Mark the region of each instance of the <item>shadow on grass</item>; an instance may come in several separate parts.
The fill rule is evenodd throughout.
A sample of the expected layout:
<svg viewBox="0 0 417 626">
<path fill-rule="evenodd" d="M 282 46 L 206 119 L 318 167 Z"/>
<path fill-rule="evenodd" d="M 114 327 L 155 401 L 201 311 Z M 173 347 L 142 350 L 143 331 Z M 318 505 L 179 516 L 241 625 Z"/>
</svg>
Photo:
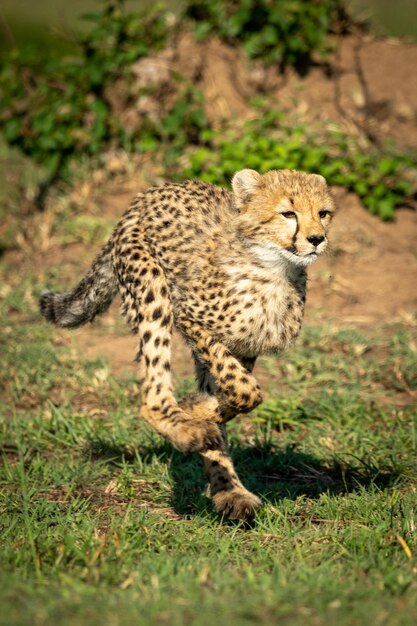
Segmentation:
<svg viewBox="0 0 417 626">
<path fill-rule="evenodd" d="M 400 478 L 400 472 L 385 470 L 357 461 L 350 463 L 335 459 L 330 460 L 326 463 L 311 455 L 300 451 L 295 447 L 289 446 L 281 448 L 273 444 L 258 444 L 251 447 L 231 445 L 231 453 L 234 460 L 236 469 L 244 485 L 263 499 L 273 504 L 277 504 L 284 498 L 294 499 L 302 495 L 312 498 L 317 498 L 322 494 L 338 495 L 350 493 L 362 488 L 368 489 L 372 486 L 383 489 L 393 486 Z M 156 460 L 168 464 L 174 485 L 171 504 L 178 514 L 187 516 L 210 511 L 211 505 L 207 497 L 203 494 L 206 485 L 201 460 L 197 454 L 188 455 L 178 452 L 168 443 L 152 446 L 140 447 L 136 449 L 95 438 L 89 445 L 87 451 L 91 459 L 103 461 L 117 466 L 123 463 L 133 463 L 139 459 L 143 465 Z"/>
</svg>

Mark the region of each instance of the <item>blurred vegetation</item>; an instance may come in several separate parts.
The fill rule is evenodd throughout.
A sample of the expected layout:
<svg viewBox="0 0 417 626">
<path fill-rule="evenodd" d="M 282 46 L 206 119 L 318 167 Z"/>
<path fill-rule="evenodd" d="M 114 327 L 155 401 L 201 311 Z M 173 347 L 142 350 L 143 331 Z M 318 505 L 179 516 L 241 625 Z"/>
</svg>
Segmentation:
<svg viewBox="0 0 417 626">
<path fill-rule="evenodd" d="M 242 167 L 251 167 L 263 171 L 273 168 L 298 168 L 321 173 L 333 184 L 343 185 L 359 194 L 367 208 L 384 219 L 391 219 L 397 206 L 408 201 L 414 191 L 410 173 L 415 159 L 391 149 L 383 151 L 356 141 L 340 131 L 315 134 L 299 123 L 286 121 L 266 103 L 258 121 L 249 122 L 239 131 L 230 128 L 230 119 L 220 133 L 212 130 L 206 118 L 202 93 L 176 71 L 167 69 L 168 77 L 140 83 L 140 76 L 150 71 L 137 63 L 163 52 L 175 38 L 182 24 L 162 6 L 156 5 L 141 12 L 128 10 L 126 0 L 104 0 L 97 11 L 82 16 L 89 26 L 73 37 L 70 51 L 65 47 L 56 55 L 38 45 L 36 55 L 30 48 L 14 49 L 1 55 L 0 80 L 0 128 L 3 140 L 38 164 L 35 203 L 41 209 L 53 182 L 70 177 L 74 166 L 114 149 L 134 153 L 158 153 L 169 176 L 198 176 L 216 183 L 228 182 L 233 172 Z M 314 53 L 324 54 L 328 49 L 328 35 L 336 24 L 349 22 L 344 0 L 318 0 L 308 3 L 296 0 L 273 3 L 262 0 L 240 0 L 236 2 L 188 0 L 182 10 L 198 37 L 214 33 L 227 41 L 243 47 L 249 56 L 282 66 L 305 62 Z M 144 109 L 138 109 L 138 101 L 148 102 Z M 178 159 L 184 152 L 189 158 Z"/>
<path fill-rule="evenodd" d="M 397 0 L 395 3 L 390 0 L 349 0 L 348 8 L 351 13 L 360 19 L 365 19 L 372 32 L 379 35 L 405 38 L 411 41 L 417 42 L 417 3 L 413 0 Z"/>
<path fill-rule="evenodd" d="M 78 36 L 78 54 L 68 57 L 45 57 L 21 54 L 15 49 L 2 65 L 0 117 L 6 139 L 11 145 L 16 145 L 25 153 L 46 168 L 51 178 L 64 172 L 69 159 L 83 154 L 96 155 L 112 143 L 124 147 L 134 139 L 124 128 L 119 119 L 112 111 L 106 89 L 123 76 L 128 86 L 131 81 L 130 69 L 133 63 L 153 50 L 159 50 L 166 44 L 167 32 L 165 16 L 157 9 L 140 15 L 123 11 L 123 1 L 114 3 L 108 1 L 100 12 L 84 14 L 83 18 L 91 22 L 91 28 Z"/>
<path fill-rule="evenodd" d="M 266 0 L 241 0 L 233 2 L 222 0 L 190 0 L 185 14 L 195 21 L 195 34 L 199 37 L 215 34 L 232 45 L 242 45 L 249 57 L 260 58 L 267 63 L 278 63 L 282 66 L 304 62 L 309 59 L 312 52 L 326 53 L 328 49 L 327 36 L 336 20 L 344 13 L 345 0 L 315 0 L 311 2 L 288 0 L 273 2 Z"/>
</svg>

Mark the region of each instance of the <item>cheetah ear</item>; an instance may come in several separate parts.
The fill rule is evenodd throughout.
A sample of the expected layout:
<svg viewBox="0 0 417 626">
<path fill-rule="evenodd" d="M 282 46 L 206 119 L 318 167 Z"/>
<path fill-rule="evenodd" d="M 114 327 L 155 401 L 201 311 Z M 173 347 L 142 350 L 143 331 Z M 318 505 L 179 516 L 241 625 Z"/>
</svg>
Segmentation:
<svg viewBox="0 0 417 626">
<path fill-rule="evenodd" d="M 232 183 L 232 188 L 235 195 L 236 204 L 238 208 L 244 207 L 249 201 L 253 194 L 259 186 L 261 181 L 261 175 L 254 170 L 250 169 L 244 169 L 239 171 L 233 176 Z"/>
<path fill-rule="evenodd" d="M 320 174 L 310 173 L 309 176 L 326 187 L 327 187 L 327 182 L 325 178 L 321 175 Z"/>
</svg>

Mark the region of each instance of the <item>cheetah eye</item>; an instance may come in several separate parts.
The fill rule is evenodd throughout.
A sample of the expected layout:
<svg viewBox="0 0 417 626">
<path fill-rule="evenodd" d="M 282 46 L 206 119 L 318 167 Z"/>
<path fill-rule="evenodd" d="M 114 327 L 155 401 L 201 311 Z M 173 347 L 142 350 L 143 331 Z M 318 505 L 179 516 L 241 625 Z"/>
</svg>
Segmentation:
<svg viewBox="0 0 417 626">
<path fill-rule="evenodd" d="M 282 216 L 288 219 L 292 219 L 297 217 L 296 216 L 295 212 L 291 211 L 286 211 L 281 213 Z"/>
<path fill-rule="evenodd" d="M 323 219 L 328 216 L 330 216 L 332 215 L 330 211 L 324 210 L 323 210 L 319 212 L 319 216 L 322 220 Z"/>
</svg>

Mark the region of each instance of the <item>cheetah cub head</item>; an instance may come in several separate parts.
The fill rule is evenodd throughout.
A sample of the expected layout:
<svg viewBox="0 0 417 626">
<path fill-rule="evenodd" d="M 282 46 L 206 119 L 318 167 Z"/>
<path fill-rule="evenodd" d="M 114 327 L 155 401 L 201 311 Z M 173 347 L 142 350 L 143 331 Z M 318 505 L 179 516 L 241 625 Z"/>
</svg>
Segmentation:
<svg viewBox="0 0 417 626">
<path fill-rule="evenodd" d="M 299 266 L 307 266 L 326 250 L 328 242 L 327 235 L 330 223 L 336 208 L 325 179 L 321 176 L 290 170 L 274 170 L 262 175 L 253 170 L 245 169 L 236 173 L 232 181 L 235 203 L 239 211 L 237 225 L 240 235 L 248 245 L 251 252 L 266 266 L 272 266 L 286 261 Z"/>
</svg>

